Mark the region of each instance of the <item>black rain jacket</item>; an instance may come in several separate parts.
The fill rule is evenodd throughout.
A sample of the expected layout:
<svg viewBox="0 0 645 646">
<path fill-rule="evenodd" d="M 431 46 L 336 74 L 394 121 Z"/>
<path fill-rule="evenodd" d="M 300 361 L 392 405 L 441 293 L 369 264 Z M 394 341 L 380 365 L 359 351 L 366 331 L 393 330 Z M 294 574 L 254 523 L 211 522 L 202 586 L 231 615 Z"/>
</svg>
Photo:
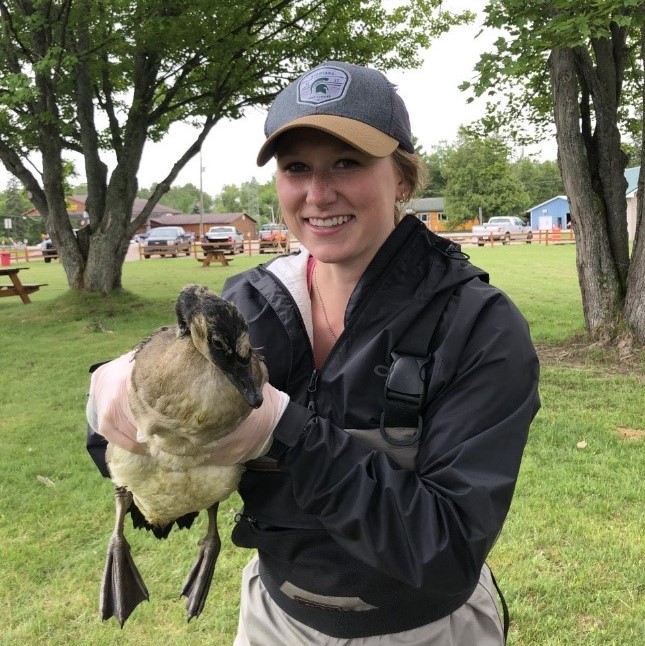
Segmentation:
<svg viewBox="0 0 645 646">
<path fill-rule="evenodd" d="M 335 637 L 356 637 L 396 632 L 420 626 L 450 614 L 469 599 L 509 509 L 530 424 L 539 408 L 538 362 L 525 320 L 504 293 L 488 284 L 488 274 L 472 266 L 453 246 L 453 252 L 412 215 L 401 221 L 367 268 L 352 294 L 345 315 L 345 328 L 320 371 L 315 370 L 308 325 L 305 261 L 307 252 L 283 257 L 228 279 L 222 295 L 237 305 L 249 321 L 253 346 L 262 348 L 272 385 L 288 393 L 292 399 L 275 432 L 268 459 L 250 463 L 238 488 L 245 504 L 232 538 L 238 546 L 258 549 L 261 576 L 275 602 L 296 619 Z M 385 382 L 394 353 L 413 327 L 417 333 L 432 304 L 446 289 L 452 292 L 434 336 L 432 357 L 427 365 L 420 440 L 412 447 L 398 447 L 384 441 L 407 429 L 379 429 L 385 403 Z M 358 598 L 360 610 L 338 610 L 335 599 Z"/>
</svg>

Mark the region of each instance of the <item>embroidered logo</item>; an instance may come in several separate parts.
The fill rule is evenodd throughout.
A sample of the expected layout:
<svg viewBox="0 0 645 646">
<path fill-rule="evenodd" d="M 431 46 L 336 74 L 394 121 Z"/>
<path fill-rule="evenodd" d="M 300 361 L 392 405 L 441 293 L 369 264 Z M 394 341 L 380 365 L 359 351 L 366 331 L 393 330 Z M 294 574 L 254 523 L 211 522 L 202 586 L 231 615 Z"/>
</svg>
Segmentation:
<svg viewBox="0 0 645 646">
<path fill-rule="evenodd" d="M 304 76 L 300 81 L 298 85 L 298 103 L 317 105 L 336 101 L 343 98 L 350 83 L 350 78 L 346 71 L 337 68 L 329 67 L 323 67 L 315 70 Z"/>
</svg>

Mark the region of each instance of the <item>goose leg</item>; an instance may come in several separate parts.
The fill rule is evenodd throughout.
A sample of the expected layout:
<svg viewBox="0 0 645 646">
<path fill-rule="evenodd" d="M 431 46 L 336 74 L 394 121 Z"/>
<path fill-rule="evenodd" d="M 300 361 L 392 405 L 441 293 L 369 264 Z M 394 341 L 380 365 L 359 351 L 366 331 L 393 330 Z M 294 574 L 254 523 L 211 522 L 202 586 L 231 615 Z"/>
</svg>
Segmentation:
<svg viewBox="0 0 645 646">
<path fill-rule="evenodd" d="M 124 487 L 117 487 L 115 491 L 116 515 L 116 521 L 114 530 L 108 544 L 107 556 L 100 596 L 100 607 L 101 617 L 104 622 L 113 615 L 122 627 L 132 612 L 140 602 L 149 598 L 149 594 L 143 581 L 130 554 L 130 547 L 124 536 L 124 519 L 132 500 L 132 494 Z"/>
<path fill-rule="evenodd" d="M 200 542 L 200 551 L 197 559 L 187 577 L 180 595 L 188 597 L 186 605 L 188 622 L 202 612 L 208 595 L 214 572 L 216 562 L 222 546 L 217 527 L 217 517 L 218 503 L 208 508 L 208 532 Z"/>
</svg>

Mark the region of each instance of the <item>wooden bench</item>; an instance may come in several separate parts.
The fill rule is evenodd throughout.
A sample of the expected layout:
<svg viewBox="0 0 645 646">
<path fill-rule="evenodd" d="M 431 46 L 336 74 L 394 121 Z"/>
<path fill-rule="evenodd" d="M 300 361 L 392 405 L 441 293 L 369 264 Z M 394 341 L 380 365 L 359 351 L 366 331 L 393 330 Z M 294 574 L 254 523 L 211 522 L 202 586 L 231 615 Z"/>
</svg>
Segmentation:
<svg viewBox="0 0 645 646">
<path fill-rule="evenodd" d="M 24 303 L 30 303 L 31 301 L 27 295 L 38 291 L 42 286 L 46 286 L 49 284 L 22 284 L 20 289 L 12 285 L 0 285 L 0 297 L 17 296 L 21 296 Z"/>
<path fill-rule="evenodd" d="M 229 266 L 229 260 L 222 251 L 214 251 L 212 252 L 205 253 L 204 257 L 195 257 L 200 263 L 201 261 L 203 267 L 207 267 L 213 262 L 217 262 L 224 266 Z"/>
<path fill-rule="evenodd" d="M 39 290 L 39 288 L 48 284 L 22 283 L 17 273 L 22 269 L 18 268 L 4 269 L 0 269 L 0 275 L 4 275 L 10 278 L 12 284 L 0 284 L 0 297 L 20 296 L 24 304 L 32 303 L 28 295 Z"/>
</svg>

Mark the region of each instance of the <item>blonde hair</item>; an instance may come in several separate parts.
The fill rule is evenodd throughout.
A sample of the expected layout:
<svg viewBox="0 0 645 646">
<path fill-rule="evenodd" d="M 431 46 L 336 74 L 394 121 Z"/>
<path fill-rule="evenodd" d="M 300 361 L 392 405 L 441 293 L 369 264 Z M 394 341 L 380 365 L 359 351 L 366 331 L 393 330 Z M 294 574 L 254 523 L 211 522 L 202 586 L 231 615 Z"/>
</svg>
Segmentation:
<svg viewBox="0 0 645 646">
<path fill-rule="evenodd" d="M 417 153 L 408 153 L 400 147 L 393 152 L 391 156 L 396 169 L 400 174 L 404 182 L 408 187 L 408 191 L 395 206 L 395 223 L 399 222 L 401 218 L 401 208 L 402 204 L 408 201 L 416 194 L 424 189 L 427 181 L 427 170 L 424 163 Z"/>
</svg>

